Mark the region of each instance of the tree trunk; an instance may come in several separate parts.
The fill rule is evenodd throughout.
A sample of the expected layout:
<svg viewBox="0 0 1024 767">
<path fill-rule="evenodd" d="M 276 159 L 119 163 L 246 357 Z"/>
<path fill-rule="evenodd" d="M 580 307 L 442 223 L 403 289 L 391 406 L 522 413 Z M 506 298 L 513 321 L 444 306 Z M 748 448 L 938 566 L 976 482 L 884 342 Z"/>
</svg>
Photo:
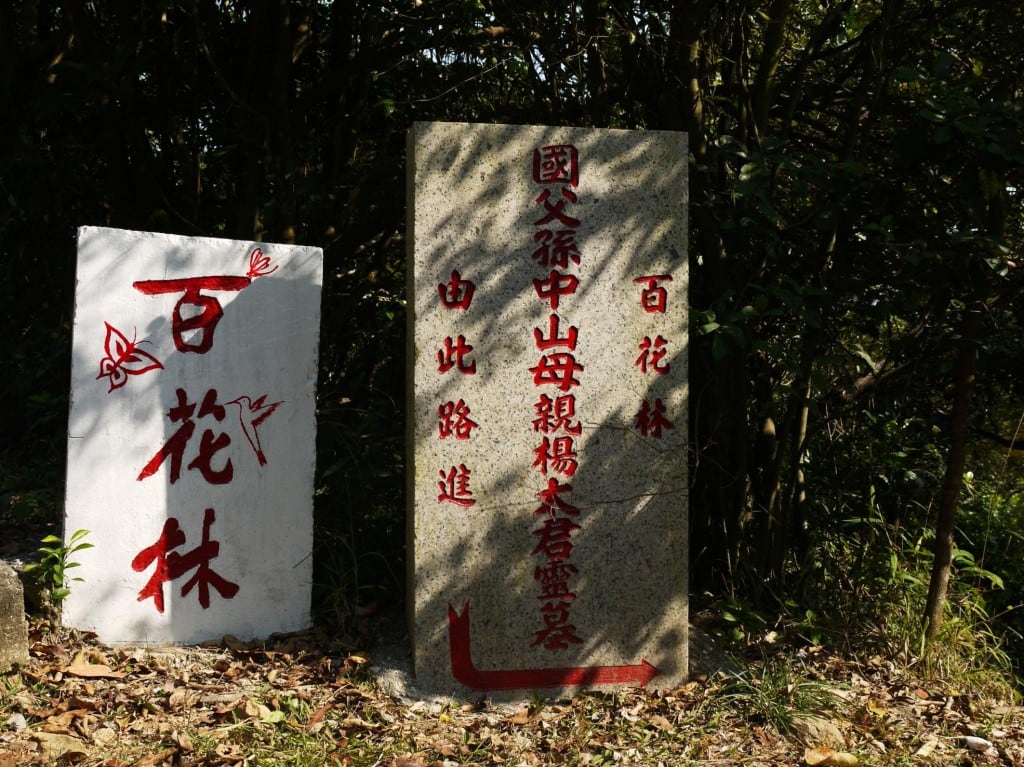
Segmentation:
<svg viewBox="0 0 1024 767">
<path fill-rule="evenodd" d="M 932 571 L 924 614 L 925 636 L 929 639 L 934 638 L 941 627 L 949 581 L 954 540 L 955 514 L 960 496 L 966 455 L 971 390 L 975 377 L 976 343 L 982 308 L 980 300 L 976 299 L 968 303 L 961 321 L 961 331 L 953 374 L 953 397 L 951 417 L 950 444 L 939 504 Z"/>
<path fill-rule="evenodd" d="M 607 127 L 610 123 L 610 108 L 608 96 L 608 83 L 605 63 L 602 53 L 602 40 L 607 30 L 608 0 L 585 0 L 582 7 L 587 49 L 586 56 L 586 73 L 590 124 L 596 127 Z"/>
</svg>

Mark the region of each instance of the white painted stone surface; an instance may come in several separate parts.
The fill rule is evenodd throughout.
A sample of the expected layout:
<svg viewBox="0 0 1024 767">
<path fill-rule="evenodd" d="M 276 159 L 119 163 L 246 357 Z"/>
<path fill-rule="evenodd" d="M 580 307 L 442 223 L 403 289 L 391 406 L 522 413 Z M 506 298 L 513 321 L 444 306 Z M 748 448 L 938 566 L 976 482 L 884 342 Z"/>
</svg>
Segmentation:
<svg viewBox="0 0 1024 767">
<path fill-rule="evenodd" d="M 311 594 L 312 500 L 315 453 L 315 395 L 323 253 L 316 248 L 83 227 L 79 230 L 64 535 L 85 528 L 94 547 L 74 555 L 80 566 L 68 573 L 84 580 L 73 583 L 63 611 L 65 624 L 95 632 L 108 643 L 193 643 L 232 634 L 245 639 L 308 626 Z"/>
<path fill-rule="evenodd" d="M 685 134 L 545 127 L 417 123 L 410 137 L 409 396 L 410 597 L 418 685 L 442 693 L 542 689 L 556 693 L 609 684 L 642 684 L 669 689 L 685 680 L 687 671 L 687 340 L 686 143 Z M 569 417 L 561 426 L 543 415 L 545 406 Z M 539 497 L 549 487 L 566 506 Z M 573 455 L 542 460 L 560 449 Z M 565 286 L 556 304 L 551 287 Z M 555 332 L 561 341 L 546 347 Z"/>
</svg>

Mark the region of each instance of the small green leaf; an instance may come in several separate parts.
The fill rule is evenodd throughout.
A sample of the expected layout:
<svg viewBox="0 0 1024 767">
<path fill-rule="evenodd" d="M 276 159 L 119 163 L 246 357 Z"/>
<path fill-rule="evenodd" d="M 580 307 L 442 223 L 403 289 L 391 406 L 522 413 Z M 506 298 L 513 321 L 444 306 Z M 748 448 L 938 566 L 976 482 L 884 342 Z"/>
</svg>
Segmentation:
<svg viewBox="0 0 1024 767">
<path fill-rule="evenodd" d="M 262 722 L 271 723 L 279 723 L 285 721 L 286 716 L 284 712 L 280 710 L 272 710 L 262 704 L 258 704 L 257 707 L 259 713 L 259 717 Z"/>
</svg>

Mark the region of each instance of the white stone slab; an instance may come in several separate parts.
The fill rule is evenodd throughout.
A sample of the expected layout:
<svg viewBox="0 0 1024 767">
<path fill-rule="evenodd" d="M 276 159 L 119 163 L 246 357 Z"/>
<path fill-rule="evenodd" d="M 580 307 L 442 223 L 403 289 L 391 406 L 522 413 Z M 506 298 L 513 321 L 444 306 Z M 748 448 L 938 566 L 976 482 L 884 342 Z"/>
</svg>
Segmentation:
<svg viewBox="0 0 1024 767">
<path fill-rule="evenodd" d="M 232 634 L 244 639 L 308 626 L 311 594 L 312 500 L 315 453 L 315 400 L 323 253 L 316 248 L 83 227 L 79 231 L 64 534 L 85 528 L 93 548 L 79 552 L 71 592 L 64 604 L 64 623 L 95 632 L 108 643 L 193 643 Z"/>
<path fill-rule="evenodd" d="M 672 687 L 685 680 L 687 669 L 687 345 L 686 138 L 679 133 L 437 123 L 416 125 L 410 137 L 409 444 L 410 554 L 416 675 L 420 686 L 444 693 L 539 689 L 561 693 L 592 686 L 632 684 Z"/>
</svg>

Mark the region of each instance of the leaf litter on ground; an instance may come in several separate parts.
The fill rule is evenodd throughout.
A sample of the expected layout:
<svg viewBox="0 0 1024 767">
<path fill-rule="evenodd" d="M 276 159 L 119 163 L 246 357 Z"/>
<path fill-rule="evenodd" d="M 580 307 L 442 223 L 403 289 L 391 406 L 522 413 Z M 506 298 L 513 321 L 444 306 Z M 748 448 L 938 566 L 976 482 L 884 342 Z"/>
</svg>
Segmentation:
<svg viewBox="0 0 1024 767">
<path fill-rule="evenodd" d="M 841 658 L 818 648 L 800 652 L 800 669 L 833 692 L 834 707 L 828 712 L 791 712 L 819 716 L 829 723 L 830 742 L 814 742 L 816 729 L 781 733 L 758 708 L 757 699 L 729 693 L 729 674 L 705 674 L 672 691 L 625 690 L 581 693 L 570 700 L 532 699 L 515 704 L 493 703 L 484 698 L 470 701 L 403 700 L 390 696 L 374 681 L 372 653 L 356 653 L 311 630 L 246 644 L 233 637 L 199 647 L 110 648 L 85 635 L 34 622 L 30 663 L 0 676 L 0 767 L 70 765 L 89 767 L 254 767 L 258 765 L 354 765 L 358 767 L 450 767 L 454 765 L 808 765 L 847 767 L 854 765 L 952 764 L 1024 766 L 1024 707 L 918 680 L 888 663 Z M 748 666 L 752 687 L 758 687 L 757 663 Z"/>
</svg>

